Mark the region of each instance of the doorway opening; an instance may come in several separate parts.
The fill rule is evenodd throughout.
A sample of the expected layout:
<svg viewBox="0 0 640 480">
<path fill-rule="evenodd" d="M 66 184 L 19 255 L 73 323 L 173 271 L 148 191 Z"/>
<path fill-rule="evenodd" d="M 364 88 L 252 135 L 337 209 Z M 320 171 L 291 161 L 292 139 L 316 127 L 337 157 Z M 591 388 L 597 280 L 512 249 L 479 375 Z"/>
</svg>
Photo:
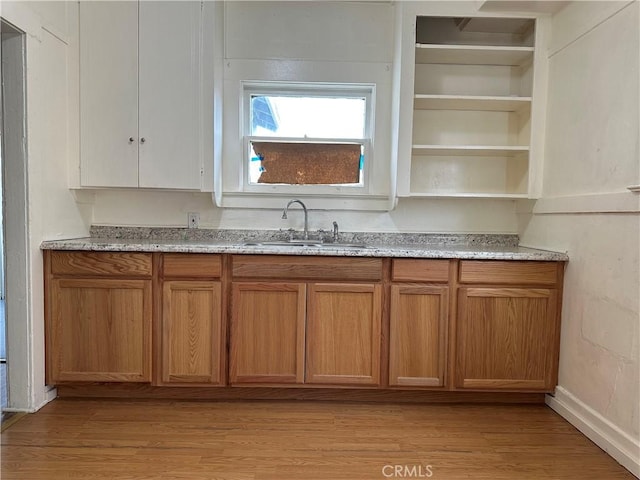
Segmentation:
<svg viewBox="0 0 640 480">
<path fill-rule="evenodd" d="M 26 216 L 26 115 L 25 88 L 26 42 L 25 33 L 0 17 L 1 46 L 0 51 L 1 78 L 0 99 L 0 194 L 2 201 L 0 211 L 0 398 L 3 422 L 12 410 L 12 387 L 15 383 L 17 396 L 25 396 L 26 392 L 19 392 L 26 379 L 20 379 L 27 371 L 22 361 L 17 361 L 15 372 L 12 367 L 12 359 L 21 360 L 28 348 L 26 343 L 27 313 L 26 241 L 28 224 Z"/>
</svg>

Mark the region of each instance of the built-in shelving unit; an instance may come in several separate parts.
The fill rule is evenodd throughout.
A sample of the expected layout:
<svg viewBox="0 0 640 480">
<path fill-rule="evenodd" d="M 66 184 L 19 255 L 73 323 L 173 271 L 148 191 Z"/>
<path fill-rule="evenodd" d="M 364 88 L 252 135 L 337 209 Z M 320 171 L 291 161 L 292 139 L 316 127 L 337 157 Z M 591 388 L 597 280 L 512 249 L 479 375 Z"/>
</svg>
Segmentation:
<svg viewBox="0 0 640 480">
<path fill-rule="evenodd" d="M 530 149 L 535 19 L 489 18 L 476 19 L 470 18 L 418 16 L 416 23 L 415 70 L 413 101 L 413 120 L 409 195 L 415 197 L 525 198 L 528 194 L 529 153 Z"/>
</svg>

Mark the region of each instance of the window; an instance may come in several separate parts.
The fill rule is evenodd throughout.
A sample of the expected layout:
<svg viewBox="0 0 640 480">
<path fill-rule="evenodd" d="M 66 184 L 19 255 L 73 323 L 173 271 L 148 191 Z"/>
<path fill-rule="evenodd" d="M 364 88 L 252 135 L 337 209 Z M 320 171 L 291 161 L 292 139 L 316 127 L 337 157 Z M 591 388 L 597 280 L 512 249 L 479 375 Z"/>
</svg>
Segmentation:
<svg viewBox="0 0 640 480">
<path fill-rule="evenodd" d="M 368 166 L 372 156 L 371 135 L 373 85 L 354 84 L 276 83 L 245 83 L 243 89 L 244 170 L 243 174 L 245 190 L 259 191 L 274 185 L 295 188 L 298 193 L 327 191 L 327 187 L 338 189 L 365 189 Z"/>
</svg>

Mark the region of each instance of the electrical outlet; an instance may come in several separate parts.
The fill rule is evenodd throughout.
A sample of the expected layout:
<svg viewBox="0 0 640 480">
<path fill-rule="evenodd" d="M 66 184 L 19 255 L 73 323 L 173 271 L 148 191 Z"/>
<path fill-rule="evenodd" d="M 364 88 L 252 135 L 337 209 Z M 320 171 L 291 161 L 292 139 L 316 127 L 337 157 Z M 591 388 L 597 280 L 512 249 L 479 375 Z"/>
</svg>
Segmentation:
<svg viewBox="0 0 640 480">
<path fill-rule="evenodd" d="M 196 212 L 189 212 L 188 215 L 188 228 L 199 228 L 200 218 L 200 214 Z"/>
</svg>

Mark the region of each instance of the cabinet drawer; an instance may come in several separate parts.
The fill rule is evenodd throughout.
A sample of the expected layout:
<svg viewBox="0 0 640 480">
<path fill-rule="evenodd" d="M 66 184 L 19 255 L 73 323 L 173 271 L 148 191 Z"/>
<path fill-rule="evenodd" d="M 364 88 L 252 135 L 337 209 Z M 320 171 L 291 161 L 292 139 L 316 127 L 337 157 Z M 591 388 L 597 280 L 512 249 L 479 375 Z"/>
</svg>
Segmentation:
<svg viewBox="0 0 640 480">
<path fill-rule="evenodd" d="M 491 284 L 524 285 L 528 284 L 537 285 L 555 285 L 558 280 L 558 262 L 518 261 L 463 261 L 460 263 L 459 280 L 462 283 L 477 284 Z"/>
<path fill-rule="evenodd" d="M 232 271 L 234 278 L 254 278 L 332 280 L 346 281 L 351 280 L 380 280 L 382 276 L 382 260 L 378 258 L 313 257 L 281 256 L 247 255 L 237 255 L 232 257 L 233 266 Z"/>
<path fill-rule="evenodd" d="M 221 259 L 219 255 L 203 254 L 164 254 L 163 271 L 165 277 L 194 277 L 205 278 L 220 277 L 221 273 Z"/>
<path fill-rule="evenodd" d="M 430 260 L 408 259 L 393 259 L 392 281 L 419 281 L 444 283 L 448 282 L 449 276 L 449 260 Z"/>
<path fill-rule="evenodd" d="M 55 275 L 74 275 L 97 276 L 105 275 L 112 276 L 152 276 L 152 257 L 150 253 L 108 252 L 68 252 L 52 251 L 51 256 L 51 272 Z"/>
</svg>

